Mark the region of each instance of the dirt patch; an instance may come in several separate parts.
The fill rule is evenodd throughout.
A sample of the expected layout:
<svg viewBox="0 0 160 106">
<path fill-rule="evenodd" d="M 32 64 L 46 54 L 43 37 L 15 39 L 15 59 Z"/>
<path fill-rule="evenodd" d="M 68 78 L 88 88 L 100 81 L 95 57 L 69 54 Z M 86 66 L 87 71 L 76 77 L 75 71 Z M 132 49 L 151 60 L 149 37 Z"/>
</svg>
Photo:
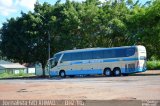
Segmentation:
<svg viewBox="0 0 160 106">
<path fill-rule="evenodd" d="M 160 98 L 160 76 L 155 75 L 150 75 L 146 76 L 142 76 L 112 77 L 104 77 L 82 78 L 69 78 L 58 80 L 51 79 L 26 80 L 0 80 L 0 99 L 6 100 L 9 99 L 16 100 L 14 99 L 25 100 L 38 100 L 36 99 L 49 100 L 53 99 L 56 100 L 68 99 L 87 100 L 136 100 L 159 100 Z M 146 72 L 149 73 L 158 73 L 153 71 L 151 72 Z"/>
</svg>

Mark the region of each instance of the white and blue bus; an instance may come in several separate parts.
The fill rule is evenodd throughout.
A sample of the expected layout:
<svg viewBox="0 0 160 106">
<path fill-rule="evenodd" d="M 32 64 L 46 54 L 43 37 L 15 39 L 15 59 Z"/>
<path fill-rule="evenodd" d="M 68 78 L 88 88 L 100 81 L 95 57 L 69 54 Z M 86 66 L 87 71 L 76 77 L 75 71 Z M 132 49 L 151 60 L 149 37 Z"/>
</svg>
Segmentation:
<svg viewBox="0 0 160 106">
<path fill-rule="evenodd" d="M 68 50 L 57 53 L 50 59 L 50 76 L 58 76 L 62 77 L 80 75 L 97 75 L 114 76 L 129 75 L 127 74 L 142 72 L 146 71 L 146 50 L 144 46 L 138 45 L 140 46 L 126 46 L 122 47 L 104 48 L 88 48 L 84 49 Z"/>
</svg>

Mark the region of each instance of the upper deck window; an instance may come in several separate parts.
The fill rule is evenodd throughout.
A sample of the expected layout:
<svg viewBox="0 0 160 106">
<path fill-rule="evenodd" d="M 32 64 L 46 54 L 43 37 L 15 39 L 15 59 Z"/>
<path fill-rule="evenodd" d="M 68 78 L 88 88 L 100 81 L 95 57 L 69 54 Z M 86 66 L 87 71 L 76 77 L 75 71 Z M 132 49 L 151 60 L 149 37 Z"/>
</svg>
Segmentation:
<svg viewBox="0 0 160 106">
<path fill-rule="evenodd" d="M 103 51 L 101 50 L 97 51 L 93 51 L 92 54 L 92 59 L 99 59 L 104 57 Z"/>
<path fill-rule="evenodd" d="M 135 48 L 120 48 L 116 49 L 112 49 L 100 50 L 88 51 L 80 52 L 64 53 L 62 60 L 63 61 L 68 61 L 81 60 L 85 60 L 96 59 L 109 58 L 113 58 L 128 57 L 134 55 L 136 50 Z"/>
<path fill-rule="evenodd" d="M 136 50 L 135 48 L 127 48 L 126 53 L 127 58 L 129 56 L 130 56 L 134 55 Z"/>
<path fill-rule="evenodd" d="M 86 52 L 82 52 L 82 60 L 92 59 L 92 51 L 88 51 Z"/>
<path fill-rule="evenodd" d="M 115 58 L 115 54 L 114 50 L 105 50 L 103 51 L 104 57 L 102 58 Z"/>
<path fill-rule="evenodd" d="M 71 54 L 69 53 L 65 53 L 63 56 L 62 60 L 61 61 L 61 62 L 66 61 L 71 61 L 72 59 Z"/>
<path fill-rule="evenodd" d="M 126 57 L 126 49 L 124 48 L 120 48 L 122 49 L 116 49 L 115 52 L 115 57 Z"/>
<path fill-rule="evenodd" d="M 82 58 L 82 53 L 78 52 L 74 53 L 71 54 L 72 60 L 81 60 Z"/>
</svg>

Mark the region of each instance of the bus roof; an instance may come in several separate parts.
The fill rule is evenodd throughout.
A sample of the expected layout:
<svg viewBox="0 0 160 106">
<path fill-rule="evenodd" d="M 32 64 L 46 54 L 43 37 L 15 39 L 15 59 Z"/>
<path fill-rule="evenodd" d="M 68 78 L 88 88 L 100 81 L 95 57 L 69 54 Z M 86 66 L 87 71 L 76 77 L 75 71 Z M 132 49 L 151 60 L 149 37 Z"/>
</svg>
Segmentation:
<svg viewBox="0 0 160 106">
<path fill-rule="evenodd" d="M 77 49 L 71 50 L 67 50 L 56 53 L 57 54 L 69 53 L 78 52 L 91 51 L 100 50 L 113 49 L 127 48 L 134 47 L 145 47 L 141 45 L 136 45 L 138 46 L 124 46 L 118 47 L 104 48 L 105 47 L 101 48 L 103 47 L 91 48 Z"/>
</svg>

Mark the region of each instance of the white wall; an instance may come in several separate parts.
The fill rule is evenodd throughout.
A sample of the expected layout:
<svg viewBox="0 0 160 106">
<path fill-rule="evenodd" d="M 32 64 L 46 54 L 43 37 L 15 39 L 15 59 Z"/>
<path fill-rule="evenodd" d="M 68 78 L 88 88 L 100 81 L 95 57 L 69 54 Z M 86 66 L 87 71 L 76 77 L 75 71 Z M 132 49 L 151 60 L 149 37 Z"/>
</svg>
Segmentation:
<svg viewBox="0 0 160 106">
<path fill-rule="evenodd" d="M 28 73 L 35 73 L 35 68 L 28 68 Z"/>
</svg>

